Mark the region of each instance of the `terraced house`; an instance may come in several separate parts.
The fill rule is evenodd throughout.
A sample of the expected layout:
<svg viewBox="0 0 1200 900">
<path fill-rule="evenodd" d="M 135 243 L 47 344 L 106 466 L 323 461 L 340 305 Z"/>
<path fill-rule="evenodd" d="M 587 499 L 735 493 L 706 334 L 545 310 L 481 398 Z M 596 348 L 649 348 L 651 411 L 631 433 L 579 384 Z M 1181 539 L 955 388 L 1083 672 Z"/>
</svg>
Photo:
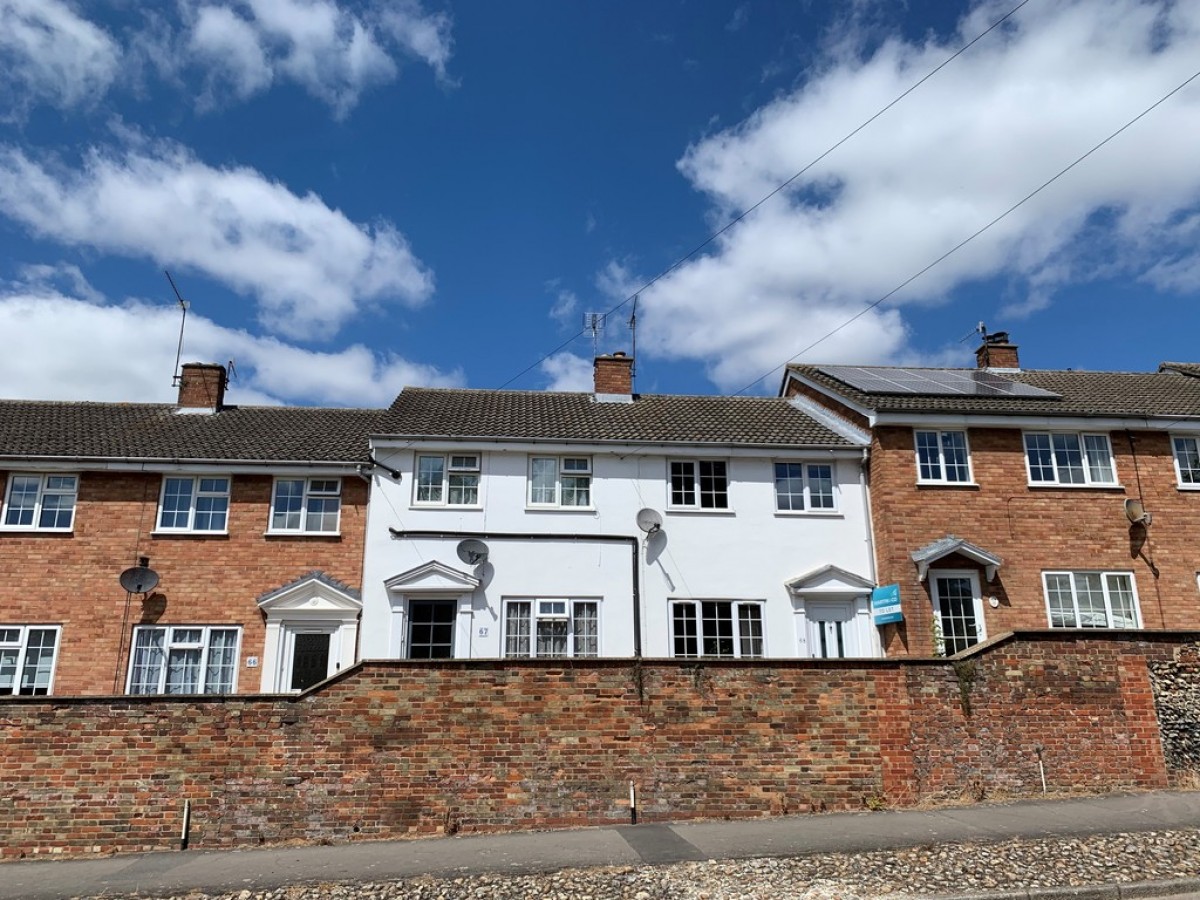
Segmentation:
<svg viewBox="0 0 1200 900">
<path fill-rule="evenodd" d="M 863 469 L 866 434 L 827 414 L 807 414 L 781 398 L 643 395 L 632 393 L 631 358 L 618 354 L 595 359 L 595 391 L 574 393 L 406 388 L 387 412 L 371 441 L 374 469 L 364 564 L 362 655 L 366 658 L 703 657 L 727 658 L 872 657 L 882 653 L 868 605 L 873 576 Z"/>
<path fill-rule="evenodd" d="M 1007 333 L 986 335 L 973 369 L 792 365 L 785 376 L 781 392 L 805 408 L 833 415 L 870 434 L 869 477 L 880 584 L 899 584 L 904 622 L 885 626 L 882 637 L 887 654 L 955 653 L 1007 630 L 1037 628 L 1196 628 L 1200 613 L 1200 365 L 1164 363 L 1155 373 L 1023 369 Z"/>
<path fill-rule="evenodd" d="M 367 439 L 379 410 L 236 407 L 225 403 L 226 373 L 222 366 L 191 364 L 183 367 L 178 404 L 0 401 L 0 561 L 6 576 L 0 586 L 0 694 L 225 693 L 293 690 L 318 682 L 356 660 L 367 481 L 358 474 L 366 459 Z"/>
</svg>

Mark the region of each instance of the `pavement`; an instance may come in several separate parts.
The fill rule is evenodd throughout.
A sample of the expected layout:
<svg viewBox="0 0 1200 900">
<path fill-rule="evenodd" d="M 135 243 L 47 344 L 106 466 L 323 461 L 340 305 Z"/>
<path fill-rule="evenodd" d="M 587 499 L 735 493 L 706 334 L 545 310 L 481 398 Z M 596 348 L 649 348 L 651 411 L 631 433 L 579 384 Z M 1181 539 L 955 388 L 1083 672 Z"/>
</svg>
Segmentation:
<svg viewBox="0 0 1200 900">
<path fill-rule="evenodd" d="M 422 875 L 453 876 L 538 873 L 577 867 L 656 864 L 695 860 L 806 856 L 812 854 L 865 852 L 956 842 L 986 843 L 1018 838 L 1079 837 L 1087 835 L 1200 828 L 1200 792 L 1159 791 L 1081 798 L 1029 801 L 934 809 L 841 813 L 746 820 L 647 824 L 550 831 L 429 838 L 397 841 L 362 841 L 326 846 L 298 846 L 245 850 L 192 850 L 129 854 L 97 859 L 16 861 L 0 864 L 0 900 L 44 900 L 106 894 L 178 894 L 193 890 L 214 893 L 340 881 L 385 881 Z M 1200 880 L 1040 891 L 992 893 L 975 897 L 1175 897 L 1200 899 Z"/>
</svg>

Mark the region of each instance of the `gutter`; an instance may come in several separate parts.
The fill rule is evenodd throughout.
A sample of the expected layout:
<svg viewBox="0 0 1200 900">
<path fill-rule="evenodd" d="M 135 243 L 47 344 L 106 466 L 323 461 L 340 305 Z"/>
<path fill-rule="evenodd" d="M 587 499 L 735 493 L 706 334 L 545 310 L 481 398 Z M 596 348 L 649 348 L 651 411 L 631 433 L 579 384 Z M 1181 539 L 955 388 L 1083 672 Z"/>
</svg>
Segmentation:
<svg viewBox="0 0 1200 900">
<path fill-rule="evenodd" d="M 409 531 L 388 527 L 393 539 L 460 539 L 472 538 L 497 541 L 549 541 L 623 543 L 631 548 L 632 608 L 634 639 L 634 658 L 642 658 L 641 606 L 639 552 L 640 539 L 632 536 L 596 534 L 562 534 L 459 531 L 452 532 L 440 531 Z"/>
</svg>

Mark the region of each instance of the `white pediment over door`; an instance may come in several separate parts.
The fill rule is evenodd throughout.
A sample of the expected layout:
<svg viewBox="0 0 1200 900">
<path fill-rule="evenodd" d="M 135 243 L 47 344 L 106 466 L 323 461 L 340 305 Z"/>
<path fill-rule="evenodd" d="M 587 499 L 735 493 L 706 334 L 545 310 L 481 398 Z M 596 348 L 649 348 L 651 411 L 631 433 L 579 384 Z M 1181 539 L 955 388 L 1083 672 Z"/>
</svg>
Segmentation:
<svg viewBox="0 0 1200 900">
<path fill-rule="evenodd" d="M 429 593 L 470 593 L 480 586 L 480 578 L 435 560 L 391 577 L 384 582 L 385 586 L 389 591 L 406 594 Z"/>
<path fill-rule="evenodd" d="M 258 606 L 271 618 L 284 614 L 305 613 L 327 614 L 339 618 L 356 615 L 362 609 L 362 601 L 354 590 L 318 572 L 306 575 L 296 581 L 270 592 L 258 599 Z"/>
<path fill-rule="evenodd" d="M 870 592 L 875 586 L 871 580 L 837 566 L 830 564 L 814 570 L 785 582 L 787 589 L 794 595 L 850 594 L 857 595 Z"/>
</svg>

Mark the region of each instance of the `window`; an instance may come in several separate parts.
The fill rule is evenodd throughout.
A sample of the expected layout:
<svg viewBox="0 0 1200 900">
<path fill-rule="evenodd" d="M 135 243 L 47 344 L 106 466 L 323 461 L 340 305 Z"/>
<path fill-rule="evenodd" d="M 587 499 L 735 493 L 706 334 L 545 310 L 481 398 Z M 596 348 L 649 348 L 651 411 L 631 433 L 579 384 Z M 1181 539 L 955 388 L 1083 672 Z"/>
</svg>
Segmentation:
<svg viewBox="0 0 1200 900">
<path fill-rule="evenodd" d="M 930 573 L 934 611 L 934 652 L 940 655 L 954 655 L 984 640 L 986 636 L 981 593 L 977 575 L 971 572 L 936 571 Z"/>
<path fill-rule="evenodd" d="M 528 500 L 530 506 L 585 508 L 591 507 L 591 459 L 586 457 L 530 457 L 529 493 Z"/>
<path fill-rule="evenodd" d="M 759 658 L 763 656 L 763 642 L 762 603 L 738 601 L 677 601 L 672 604 L 673 657 Z"/>
<path fill-rule="evenodd" d="M 670 489 L 669 506 L 677 508 L 728 509 L 728 483 L 726 461 L 670 461 Z"/>
<path fill-rule="evenodd" d="M 0 695 L 45 695 L 50 692 L 54 667 L 59 630 L 57 626 L 0 626 Z"/>
<path fill-rule="evenodd" d="M 507 600 L 505 620 L 505 657 L 598 657 L 598 602 L 594 600 L 536 599 L 536 600 Z"/>
<path fill-rule="evenodd" d="M 77 475 L 58 475 L 14 474 L 10 476 L 2 523 L 5 528 L 37 530 L 54 530 L 69 531 L 72 527 L 76 502 L 78 479 Z"/>
<path fill-rule="evenodd" d="M 1200 488 L 1200 442 L 1194 437 L 1174 437 L 1172 441 L 1178 484 L 1182 487 L 1191 487 Z"/>
<path fill-rule="evenodd" d="M 775 490 L 777 511 L 832 511 L 836 509 L 833 475 L 833 465 L 825 463 L 775 463 Z"/>
<path fill-rule="evenodd" d="M 227 529 L 230 482 L 229 477 L 166 477 L 163 484 L 158 523 L 158 530 L 169 531 L 223 532 Z"/>
<path fill-rule="evenodd" d="M 1133 577 L 1131 573 L 1111 572 L 1047 572 L 1043 575 L 1050 627 L 1107 628 L 1141 628 L 1140 618 Z"/>
<path fill-rule="evenodd" d="M 270 531 L 313 533 L 337 533 L 339 525 L 341 479 L 281 479 L 275 480 L 270 527 Z"/>
<path fill-rule="evenodd" d="M 934 483 L 967 483 L 971 481 L 966 433 L 961 431 L 915 431 L 919 482 Z"/>
<path fill-rule="evenodd" d="M 416 495 L 415 502 L 419 504 L 440 505 L 475 506 L 479 504 L 480 460 L 479 455 L 417 455 Z"/>
<path fill-rule="evenodd" d="M 1029 478 L 1034 484 L 1089 485 L 1115 485 L 1114 466 L 1108 436 L 1101 434 L 1056 433 L 1026 433 L 1024 437 Z"/>
<path fill-rule="evenodd" d="M 231 627 L 171 626 L 167 627 L 138 627 L 135 632 L 128 687 L 129 694 L 225 694 L 234 692 L 240 628 Z"/>
</svg>

